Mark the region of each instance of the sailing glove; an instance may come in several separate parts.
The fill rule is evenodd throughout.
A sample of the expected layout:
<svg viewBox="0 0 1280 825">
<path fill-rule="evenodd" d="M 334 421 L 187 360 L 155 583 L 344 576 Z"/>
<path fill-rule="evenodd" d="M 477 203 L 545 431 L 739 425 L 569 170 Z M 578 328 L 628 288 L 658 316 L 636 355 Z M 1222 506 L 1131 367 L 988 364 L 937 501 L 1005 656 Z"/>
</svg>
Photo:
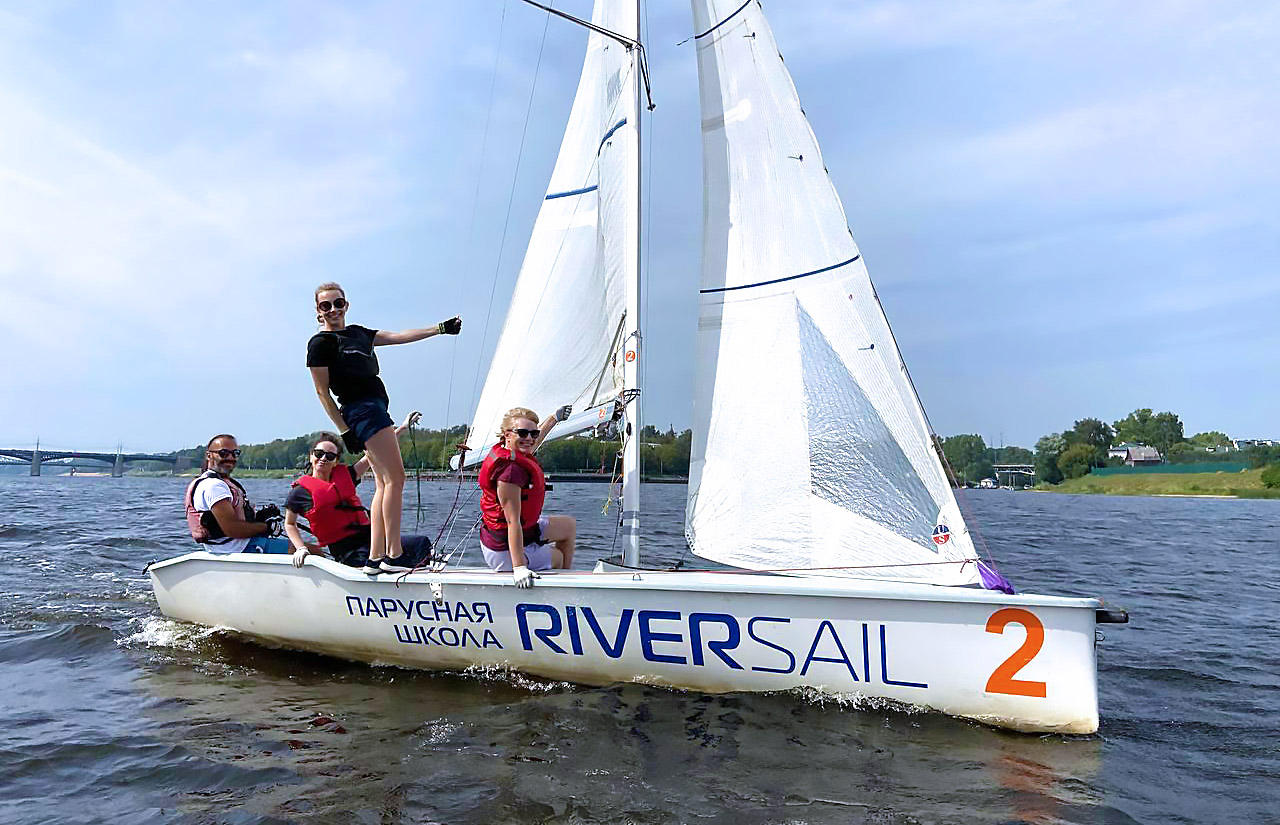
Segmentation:
<svg viewBox="0 0 1280 825">
<path fill-rule="evenodd" d="M 513 567 L 513 579 L 516 587 L 521 588 L 531 588 L 534 584 L 534 580 L 540 578 L 539 574 L 531 570 L 525 565 Z"/>
<path fill-rule="evenodd" d="M 292 562 L 295 567 L 301 567 L 303 566 L 308 555 L 310 555 L 308 548 L 297 548 L 292 555 Z"/>
<path fill-rule="evenodd" d="M 558 422 L 562 422 L 566 421 L 572 412 L 572 405 L 565 405 L 556 410 L 555 416 Z"/>
<path fill-rule="evenodd" d="M 462 321 L 460 317 L 455 317 L 439 323 L 437 327 L 438 334 L 457 335 L 460 333 L 462 326 Z"/>
</svg>

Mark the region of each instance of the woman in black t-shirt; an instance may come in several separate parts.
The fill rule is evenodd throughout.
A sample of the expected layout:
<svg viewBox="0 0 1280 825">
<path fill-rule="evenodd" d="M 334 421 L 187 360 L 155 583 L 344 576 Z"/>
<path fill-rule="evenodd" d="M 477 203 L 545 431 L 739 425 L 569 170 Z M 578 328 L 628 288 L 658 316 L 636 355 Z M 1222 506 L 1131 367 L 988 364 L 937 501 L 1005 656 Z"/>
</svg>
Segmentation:
<svg viewBox="0 0 1280 825">
<path fill-rule="evenodd" d="M 369 554 L 370 566 L 378 566 L 387 558 L 389 567 L 396 567 L 403 552 L 401 537 L 402 500 L 405 475 L 398 442 L 388 410 L 389 400 L 379 372 L 374 346 L 409 343 L 442 334 L 457 335 L 463 322 L 457 316 L 430 328 L 393 332 L 346 324 L 345 315 L 350 305 L 338 283 L 322 283 L 315 291 L 316 313 L 323 328 L 307 342 L 307 362 L 320 400 L 331 421 L 342 431 L 342 441 L 352 453 L 365 449 L 375 476 L 376 489 L 370 506 L 371 538 Z"/>
</svg>

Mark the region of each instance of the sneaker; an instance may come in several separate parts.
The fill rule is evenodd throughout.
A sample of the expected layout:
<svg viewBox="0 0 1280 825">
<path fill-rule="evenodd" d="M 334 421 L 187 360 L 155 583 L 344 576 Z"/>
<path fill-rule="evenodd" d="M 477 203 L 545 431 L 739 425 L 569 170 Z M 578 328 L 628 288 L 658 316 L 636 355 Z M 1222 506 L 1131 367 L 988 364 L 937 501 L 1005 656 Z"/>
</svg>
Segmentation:
<svg viewBox="0 0 1280 825">
<path fill-rule="evenodd" d="M 380 571 L 390 573 L 399 573 L 408 572 L 413 569 L 407 565 L 407 560 L 403 554 L 399 557 L 394 558 L 388 557 L 383 557 L 380 561 Z"/>
<path fill-rule="evenodd" d="M 381 559 L 368 559 L 365 563 L 361 571 L 368 575 L 376 575 L 383 572 L 380 566 Z"/>
</svg>

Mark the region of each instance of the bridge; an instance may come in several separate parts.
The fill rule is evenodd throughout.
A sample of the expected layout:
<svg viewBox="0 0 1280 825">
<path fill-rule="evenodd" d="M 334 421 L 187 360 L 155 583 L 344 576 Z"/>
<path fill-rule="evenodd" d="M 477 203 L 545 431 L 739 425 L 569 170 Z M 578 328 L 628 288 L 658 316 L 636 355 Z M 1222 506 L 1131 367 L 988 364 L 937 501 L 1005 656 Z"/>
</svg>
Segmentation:
<svg viewBox="0 0 1280 825">
<path fill-rule="evenodd" d="M 109 453 L 82 451 L 41 449 L 38 444 L 34 450 L 28 450 L 16 448 L 0 448 L 0 464 L 29 464 L 31 476 L 41 476 L 41 465 L 46 462 L 63 461 L 80 459 L 104 462 L 112 467 L 112 477 L 122 477 L 126 464 L 143 461 L 165 463 L 172 467 L 175 474 L 184 472 L 192 466 L 193 461 L 191 457 L 166 454 L 124 453 L 120 451 Z"/>
<path fill-rule="evenodd" d="M 1035 471 L 1033 464 L 994 464 L 993 469 L 996 474 L 997 480 L 1002 486 L 1013 487 L 1015 477 L 1022 476 L 1028 477 L 1026 483 L 1034 483 Z"/>
</svg>

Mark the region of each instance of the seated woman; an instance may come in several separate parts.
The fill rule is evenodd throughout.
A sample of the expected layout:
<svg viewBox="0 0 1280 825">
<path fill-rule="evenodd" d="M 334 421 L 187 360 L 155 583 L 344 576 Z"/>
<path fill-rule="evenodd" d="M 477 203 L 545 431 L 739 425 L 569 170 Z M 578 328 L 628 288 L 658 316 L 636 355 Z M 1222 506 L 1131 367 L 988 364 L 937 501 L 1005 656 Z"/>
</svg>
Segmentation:
<svg viewBox="0 0 1280 825">
<path fill-rule="evenodd" d="M 375 575 L 381 572 L 405 572 L 431 559 L 431 542 L 427 536 L 403 536 L 404 553 L 393 562 L 387 557 L 370 561 L 371 529 L 370 518 L 355 489 L 369 466 L 368 458 L 361 458 L 351 467 L 340 462 L 342 441 L 338 436 L 326 433 L 321 435 L 314 444 L 309 459 L 311 471 L 294 482 L 287 499 L 284 529 L 292 545 L 294 566 L 302 566 L 310 554 L 319 554 L 326 545 L 336 561 L 355 567 L 361 567 L 366 574 Z M 298 516 L 306 517 L 315 542 L 304 541 L 298 524 Z M 396 429 L 397 435 L 417 421 L 421 414 L 415 411 Z"/>
<path fill-rule="evenodd" d="M 576 520 L 569 516 L 543 516 L 542 511 L 545 494 L 545 475 L 533 454 L 555 425 L 568 418 L 572 407 L 566 405 L 539 424 L 535 423 L 536 413 L 526 408 L 513 408 L 504 416 L 498 438 L 482 465 L 478 478 L 481 489 L 482 525 L 480 535 L 485 560 L 494 571 L 511 571 L 516 585 L 523 588 L 532 587 L 536 570 L 567 569 L 572 566 L 576 537 Z"/>
</svg>

